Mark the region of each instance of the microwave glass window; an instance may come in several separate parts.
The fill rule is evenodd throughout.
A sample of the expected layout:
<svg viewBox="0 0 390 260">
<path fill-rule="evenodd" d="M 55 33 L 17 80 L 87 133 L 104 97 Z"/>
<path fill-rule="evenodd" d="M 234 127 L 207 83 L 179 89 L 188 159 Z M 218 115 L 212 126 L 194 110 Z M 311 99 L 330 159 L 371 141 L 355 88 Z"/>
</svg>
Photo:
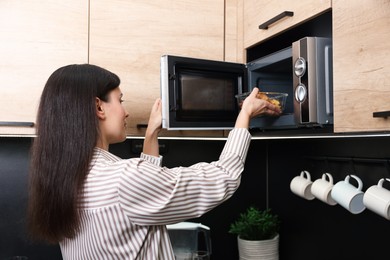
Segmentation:
<svg viewBox="0 0 390 260">
<path fill-rule="evenodd" d="M 181 106 L 183 110 L 214 111 L 232 111 L 235 107 L 235 103 L 232 102 L 232 96 L 234 96 L 234 82 L 231 81 L 233 80 L 227 79 L 207 78 L 198 76 L 183 75 L 181 79 Z"/>
<path fill-rule="evenodd" d="M 176 117 L 178 120 L 187 121 L 198 119 L 209 121 L 224 121 L 234 119 L 237 114 L 237 107 L 235 97 L 237 92 L 239 77 L 227 74 L 221 73 L 193 72 L 181 71 L 178 82 L 176 97 L 176 107 L 178 108 L 176 112 Z"/>
</svg>

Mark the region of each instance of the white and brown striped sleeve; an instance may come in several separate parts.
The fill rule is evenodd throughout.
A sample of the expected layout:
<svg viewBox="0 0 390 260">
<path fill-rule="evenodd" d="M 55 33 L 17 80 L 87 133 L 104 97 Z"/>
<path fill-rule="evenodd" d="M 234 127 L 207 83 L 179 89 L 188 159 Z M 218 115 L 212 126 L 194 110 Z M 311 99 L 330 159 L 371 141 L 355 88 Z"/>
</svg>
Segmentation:
<svg viewBox="0 0 390 260">
<path fill-rule="evenodd" d="M 143 160 L 145 160 L 157 166 L 162 166 L 162 159 L 163 157 L 161 155 L 158 157 L 142 153 L 141 152 L 140 158 Z"/>
<path fill-rule="evenodd" d="M 140 225 L 161 225 L 173 223 L 200 216 L 230 198 L 238 187 L 243 169 L 251 137 L 247 129 L 233 129 L 230 134 L 218 161 L 207 163 L 199 163 L 188 167 L 166 168 L 162 168 L 142 157 L 136 164 L 129 162 L 120 178 L 119 189 L 119 199 L 120 205 L 125 213 L 133 223 Z"/>
</svg>

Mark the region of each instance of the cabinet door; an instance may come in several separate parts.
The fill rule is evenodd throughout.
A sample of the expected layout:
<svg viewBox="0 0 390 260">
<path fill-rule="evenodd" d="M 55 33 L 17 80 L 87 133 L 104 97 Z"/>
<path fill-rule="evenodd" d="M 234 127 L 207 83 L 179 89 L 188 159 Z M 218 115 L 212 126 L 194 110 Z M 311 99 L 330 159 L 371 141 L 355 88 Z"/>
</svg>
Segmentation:
<svg viewBox="0 0 390 260">
<path fill-rule="evenodd" d="M 124 104 L 129 114 L 127 135 L 144 136 L 144 129 L 136 126 L 146 125 L 148 121 L 150 110 L 156 98 L 160 97 L 160 57 L 165 54 L 219 60 L 224 60 L 224 0 L 204 0 L 192 1 L 188 0 L 174 1 L 163 0 L 155 1 L 133 0 L 120 0 L 114 1 L 108 0 L 96 1 L 92 0 L 90 4 L 91 11 L 90 34 L 90 63 L 102 66 L 117 74 L 121 79 L 121 89 L 124 94 Z M 174 131 L 165 131 L 161 135 L 183 135 Z M 190 131 L 190 135 L 203 135 L 203 131 Z M 221 131 L 215 131 L 210 135 L 221 135 Z"/>
<path fill-rule="evenodd" d="M 382 111 L 390 111 L 390 12 L 390 0 L 375 1 L 363 0 L 358 2 L 351 0 L 333 0 L 333 52 L 334 60 L 333 64 L 334 78 L 334 132 L 390 131 L 390 118 L 373 118 L 373 112 Z"/>
<path fill-rule="evenodd" d="M 240 63 L 246 63 L 245 51 L 243 45 L 243 21 L 244 23 L 243 14 L 243 10 L 244 0 L 225 0 L 225 61 L 235 62 Z"/>
<path fill-rule="evenodd" d="M 281 0 L 277 1 L 267 0 L 244 0 L 244 48 L 248 48 L 271 37 L 281 33 L 290 28 L 318 15 L 331 8 L 331 0 L 305 0 L 299 1 Z M 269 25 L 267 29 L 259 29 L 259 25 L 264 23 L 283 13 L 283 12 L 287 11 L 293 12 L 293 16 L 288 16 L 280 19 Z"/>
<path fill-rule="evenodd" d="M 0 4 L 0 40 L 1 44 L 0 53 L 0 79 L 1 89 L 0 102 L 2 106 L 0 114 L 0 134 L 13 135 L 35 134 L 35 127 L 21 127 L 4 126 L 6 122 L 16 123 L 21 122 L 35 122 L 37 108 L 42 90 L 47 79 L 54 70 L 62 66 L 72 63 L 88 63 L 88 1 L 71 0 L 65 1 L 36 0 L 24 1 L 2 0 Z"/>
</svg>

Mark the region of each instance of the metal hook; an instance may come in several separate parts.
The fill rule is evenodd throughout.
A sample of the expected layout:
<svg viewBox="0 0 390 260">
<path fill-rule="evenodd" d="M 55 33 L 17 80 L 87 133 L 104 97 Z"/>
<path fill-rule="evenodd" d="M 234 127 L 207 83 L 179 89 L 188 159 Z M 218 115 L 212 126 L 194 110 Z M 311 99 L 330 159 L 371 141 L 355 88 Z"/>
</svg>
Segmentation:
<svg viewBox="0 0 390 260">
<path fill-rule="evenodd" d="M 352 156 L 350 161 L 352 168 L 351 166 L 353 173 L 351 173 L 357 175 L 357 173 L 355 165 L 355 161 L 354 156 L 353 158 Z"/>
<path fill-rule="evenodd" d="M 385 168 L 386 168 L 389 175 L 390 175 L 390 159 L 387 159 L 385 162 Z M 383 177 L 386 178 L 386 176 Z"/>
<path fill-rule="evenodd" d="M 331 172 L 330 166 L 329 162 L 328 157 L 325 157 L 325 162 L 324 160 L 325 164 L 325 167 L 326 171 L 324 172 L 329 172 L 327 173 Z"/>
</svg>

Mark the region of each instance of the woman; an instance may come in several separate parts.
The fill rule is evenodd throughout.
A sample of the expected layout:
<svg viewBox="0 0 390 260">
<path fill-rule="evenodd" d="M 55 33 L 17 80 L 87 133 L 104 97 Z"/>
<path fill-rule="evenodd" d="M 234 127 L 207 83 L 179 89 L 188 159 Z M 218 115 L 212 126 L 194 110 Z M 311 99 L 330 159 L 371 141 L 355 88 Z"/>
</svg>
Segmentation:
<svg viewBox="0 0 390 260">
<path fill-rule="evenodd" d="M 32 235 L 52 243 L 59 243 L 64 259 L 174 259 L 173 252 L 165 225 L 200 216 L 228 199 L 238 187 L 250 141 L 250 135 L 247 129 L 251 117 L 261 114 L 278 115 L 279 111 L 271 104 L 255 97 L 259 89 L 254 89 L 252 93 L 245 101 L 218 161 L 207 163 L 199 163 L 192 166 L 169 169 L 161 166 L 161 157 L 158 152 L 158 134 L 161 128 L 161 104 L 158 98 L 153 106 L 145 136 L 143 153 L 137 158 L 123 160 L 108 152 L 109 145 L 124 141 L 126 136 L 126 120 L 129 115 L 122 105 L 122 94 L 119 86 L 120 80 L 116 75 L 98 66 L 85 64 L 66 66 L 58 69 L 49 78 L 42 93 L 37 120 L 37 134 L 32 147 L 29 207 L 28 213 L 29 225 Z"/>
</svg>

